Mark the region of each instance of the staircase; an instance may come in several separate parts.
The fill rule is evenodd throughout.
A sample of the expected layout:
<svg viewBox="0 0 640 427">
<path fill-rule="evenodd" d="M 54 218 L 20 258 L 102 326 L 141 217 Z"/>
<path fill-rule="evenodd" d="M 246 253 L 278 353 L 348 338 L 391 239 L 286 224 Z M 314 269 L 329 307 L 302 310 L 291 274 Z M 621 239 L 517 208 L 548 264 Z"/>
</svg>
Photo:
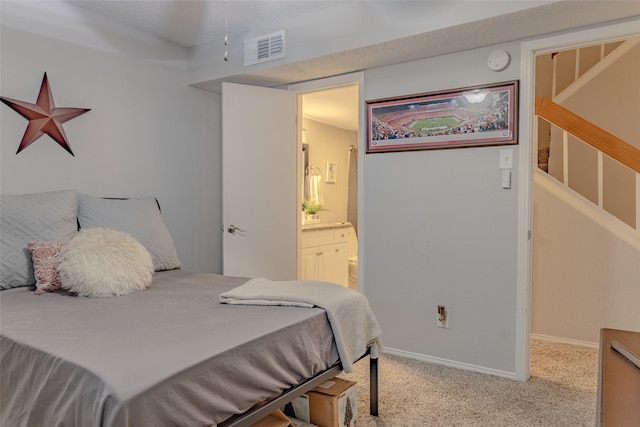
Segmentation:
<svg viewBox="0 0 640 427">
<path fill-rule="evenodd" d="M 594 99 L 608 99 L 607 105 L 615 105 L 607 91 L 630 91 L 616 83 L 626 80 L 610 80 L 613 75 L 625 75 L 621 70 L 631 70 L 627 74 L 637 73 L 637 65 L 629 67 L 637 59 L 639 38 L 626 41 L 564 51 L 552 58 L 550 54 L 540 55 L 536 64 L 536 98 L 534 126 L 540 167 L 534 169 L 531 287 L 531 336 L 538 339 L 597 347 L 600 328 L 609 328 L 640 331 L 638 307 L 640 300 L 640 150 L 576 114 L 600 119 L 596 112 L 603 110 L 579 103 Z M 640 114 L 625 107 L 621 115 L 611 116 L 607 126 L 612 129 L 611 123 L 633 123 Z M 634 129 L 626 127 L 619 133 L 628 135 Z M 624 210 L 611 201 L 622 201 Z M 635 110 L 637 102 L 628 102 Z M 639 86 L 637 82 L 633 87 L 634 92 Z"/>
<path fill-rule="evenodd" d="M 573 50 L 570 55 L 575 61 L 573 73 L 564 73 L 562 78 L 557 76 L 557 62 L 554 56 L 552 87 L 553 100 L 546 97 L 537 97 L 535 112 L 539 119 L 537 129 L 543 128 L 549 135 L 546 142 L 538 136 L 538 167 L 534 179 L 565 193 L 569 192 L 580 203 L 592 205 L 585 209 L 618 236 L 640 250 L 640 150 L 563 107 L 560 104 L 579 91 L 584 89 L 588 83 L 609 66 L 617 61 L 640 43 L 640 37 L 623 41 Z M 605 203 L 606 191 L 612 189 L 622 194 L 623 202 L 615 206 Z M 581 153 L 591 161 L 571 162 L 573 153 Z M 611 184 L 612 177 L 622 179 L 621 183 Z M 582 49 L 590 49 L 589 53 L 581 55 Z"/>
</svg>

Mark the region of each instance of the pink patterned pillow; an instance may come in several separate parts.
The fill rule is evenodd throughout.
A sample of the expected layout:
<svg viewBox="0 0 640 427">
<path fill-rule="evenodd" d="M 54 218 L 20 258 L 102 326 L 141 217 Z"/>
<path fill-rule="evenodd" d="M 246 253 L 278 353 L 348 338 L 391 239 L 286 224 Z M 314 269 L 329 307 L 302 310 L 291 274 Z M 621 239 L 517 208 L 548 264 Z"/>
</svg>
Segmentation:
<svg viewBox="0 0 640 427">
<path fill-rule="evenodd" d="M 34 270 L 34 274 L 36 281 L 36 289 L 35 294 L 42 294 L 46 292 L 53 292 L 61 289 L 61 286 L 57 269 L 56 264 L 62 250 L 67 244 L 66 242 L 50 241 L 29 241 L 27 245 L 32 254 L 32 258 Z"/>
</svg>

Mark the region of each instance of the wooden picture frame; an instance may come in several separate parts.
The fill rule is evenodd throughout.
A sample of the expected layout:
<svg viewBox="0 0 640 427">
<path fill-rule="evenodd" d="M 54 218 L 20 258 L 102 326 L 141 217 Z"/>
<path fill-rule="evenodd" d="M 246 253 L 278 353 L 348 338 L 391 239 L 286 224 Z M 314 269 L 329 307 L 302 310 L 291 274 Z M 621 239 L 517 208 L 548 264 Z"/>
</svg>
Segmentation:
<svg viewBox="0 0 640 427">
<path fill-rule="evenodd" d="M 373 100 L 367 101 L 367 122 L 368 128 L 367 153 L 485 146 L 496 145 L 517 145 L 518 113 L 518 81 L 503 82 L 400 97 Z"/>
</svg>

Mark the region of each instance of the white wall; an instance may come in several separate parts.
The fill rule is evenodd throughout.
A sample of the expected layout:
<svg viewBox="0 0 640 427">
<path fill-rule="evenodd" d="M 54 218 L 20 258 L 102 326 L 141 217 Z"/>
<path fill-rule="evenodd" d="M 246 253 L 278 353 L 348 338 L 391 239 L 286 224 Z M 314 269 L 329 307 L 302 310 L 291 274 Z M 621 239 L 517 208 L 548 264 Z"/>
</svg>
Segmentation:
<svg viewBox="0 0 640 427">
<path fill-rule="evenodd" d="M 516 282 L 518 203 L 518 168 L 514 162 L 512 189 L 502 189 L 500 184 L 499 147 L 472 148 L 367 154 L 365 160 L 365 190 L 364 219 L 365 261 L 364 288 L 383 330 L 383 343 L 386 349 L 421 358 L 448 361 L 507 376 L 515 373 L 516 321 Z M 510 43 L 365 71 L 365 99 L 369 100 L 470 86 L 485 83 L 519 79 L 520 43 Z M 511 66 L 498 74 L 488 69 L 485 59 L 495 48 L 503 48 L 511 54 Z M 450 312 L 449 329 L 436 328 L 436 307 L 439 303 L 446 305 Z M 517 159 L 519 146 L 511 146 Z"/>
<path fill-rule="evenodd" d="M 562 341 L 598 345 L 600 328 L 611 328 L 627 330 L 640 330 L 640 312 L 637 307 L 640 300 L 640 287 L 637 282 L 640 275 L 640 254 L 634 247 L 618 238 L 603 227 L 555 195 L 552 186 L 544 186 L 536 180 L 534 187 L 534 222 L 531 306 L 531 334 Z"/>
<path fill-rule="evenodd" d="M 56 106 L 92 108 L 89 112 L 63 124 L 75 157 L 71 156 L 48 136 L 43 136 L 19 154 L 15 154 L 28 122 L 4 104 L 0 108 L 0 187 L 2 193 L 11 194 L 71 188 L 96 196 L 123 197 L 155 196 L 159 199 L 165 220 L 174 238 L 179 257 L 185 269 L 216 272 L 221 271 L 221 244 L 218 230 L 221 222 L 220 149 L 220 97 L 216 94 L 187 86 L 187 49 L 128 29 L 64 3 L 1 1 L 1 56 L 0 95 L 35 103 L 43 75 L 46 70 Z"/>
</svg>

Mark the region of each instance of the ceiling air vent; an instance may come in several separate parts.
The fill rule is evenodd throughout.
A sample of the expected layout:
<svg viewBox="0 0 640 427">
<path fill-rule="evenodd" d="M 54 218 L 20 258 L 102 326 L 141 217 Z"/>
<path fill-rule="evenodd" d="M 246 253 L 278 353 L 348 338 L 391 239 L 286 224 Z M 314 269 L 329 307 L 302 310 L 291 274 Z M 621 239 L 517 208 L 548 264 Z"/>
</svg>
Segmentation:
<svg viewBox="0 0 640 427">
<path fill-rule="evenodd" d="M 280 59 L 285 57 L 285 31 L 280 31 L 265 35 L 250 39 L 244 41 L 244 66 Z"/>
</svg>

